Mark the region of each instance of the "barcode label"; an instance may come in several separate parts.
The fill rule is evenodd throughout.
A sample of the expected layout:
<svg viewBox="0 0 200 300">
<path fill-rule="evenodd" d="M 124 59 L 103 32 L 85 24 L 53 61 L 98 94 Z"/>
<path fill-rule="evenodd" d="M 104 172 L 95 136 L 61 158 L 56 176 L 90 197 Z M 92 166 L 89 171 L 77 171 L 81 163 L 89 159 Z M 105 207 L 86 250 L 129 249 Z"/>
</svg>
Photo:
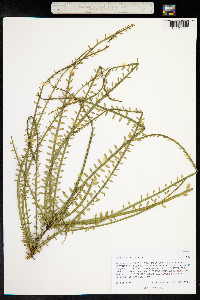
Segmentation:
<svg viewBox="0 0 200 300">
<path fill-rule="evenodd" d="M 173 19 L 168 20 L 164 19 L 166 20 L 163 20 L 163 28 L 166 29 L 173 29 L 171 30 L 179 29 L 177 30 L 184 29 L 195 29 L 196 21 L 192 19 L 188 20 L 179 20 L 175 19 L 171 20 Z"/>
<path fill-rule="evenodd" d="M 173 29 L 174 27 L 177 28 L 185 27 L 189 27 L 190 23 L 190 21 L 188 20 L 181 20 L 171 21 L 170 19 L 169 23 L 171 28 Z"/>
</svg>

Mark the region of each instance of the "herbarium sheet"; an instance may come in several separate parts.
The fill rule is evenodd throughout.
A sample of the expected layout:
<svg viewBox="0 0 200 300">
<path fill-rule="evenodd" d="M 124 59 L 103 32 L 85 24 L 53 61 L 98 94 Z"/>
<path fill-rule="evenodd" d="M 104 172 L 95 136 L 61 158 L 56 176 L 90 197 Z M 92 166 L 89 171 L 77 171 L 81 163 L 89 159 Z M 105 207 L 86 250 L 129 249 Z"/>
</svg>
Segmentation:
<svg viewBox="0 0 200 300">
<path fill-rule="evenodd" d="M 190 26 L 174 27 L 167 19 L 95 18 L 40 19 L 36 18 L 3 18 L 4 36 L 4 238 L 5 294 L 26 295 L 64 295 L 130 293 L 195 293 L 195 176 L 197 172 L 195 161 L 195 147 L 196 25 L 196 19 L 189 19 Z"/>
</svg>

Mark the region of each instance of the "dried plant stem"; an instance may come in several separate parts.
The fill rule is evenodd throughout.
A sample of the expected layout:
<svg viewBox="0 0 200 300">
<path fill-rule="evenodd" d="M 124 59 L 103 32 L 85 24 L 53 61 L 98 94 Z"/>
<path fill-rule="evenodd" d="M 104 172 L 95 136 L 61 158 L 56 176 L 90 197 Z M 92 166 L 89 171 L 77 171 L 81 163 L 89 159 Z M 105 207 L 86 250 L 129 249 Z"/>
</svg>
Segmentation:
<svg viewBox="0 0 200 300">
<path fill-rule="evenodd" d="M 129 78 L 133 71 L 137 71 L 139 62 L 108 68 L 98 67 L 93 76 L 80 87 L 75 89 L 73 85 L 73 78 L 79 67 L 86 59 L 95 56 L 109 48 L 110 42 L 119 35 L 131 29 L 135 25 L 132 24 L 119 30 L 114 34 L 96 42 L 94 46 L 88 46 L 87 50 L 69 65 L 55 72 L 43 83 L 38 94 L 34 115 L 27 118 L 26 139 L 26 144 L 23 155 L 19 156 L 12 137 L 11 142 L 17 163 L 17 199 L 23 237 L 22 241 L 28 250 L 26 259 L 31 258 L 53 239 L 64 234 L 66 238 L 68 232 L 83 230 L 87 231 L 99 227 L 111 224 L 133 217 L 157 206 L 161 205 L 181 196 L 185 196 L 193 190 L 189 183 L 183 192 L 176 193 L 186 180 L 197 173 L 196 166 L 185 149 L 174 139 L 162 134 L 145 134 L 144 118 L 141 110 L 115 106 L 107 107 L 107 103 L 121 103 L 121 100 L 113 98 L 111 94 L 124 80 Z M 194 169 L 192 173 L 181 177 L 155 192 L 155 190 L 149 195 L 125 206 L 121 210 L 97 214 L 90 218 L 83 217 L 105 194 L 104 191 L 113 180 L 119 170 L 119 166 L 123 164 L 127 153 L 131 151 L 131 147 L 137 142 L 150 137 L 167 139 L 177 145 L 191 163 Z M 109 154 L 104 154 L 103 161 L 99 159 L 89 170 L 89 174 L 85 173 L 88 166 L 91 146 L 95 135 L 95 124 L 103 116 L 109 115 L 120 121 L 126 121 L 130 131 L 123 141 L 120 146 L 114 146 L 114 150 L 109 149 Z M 90 133 L 85 152 L 78 176 L 68 196 L 66 192 L 60 189 L 63 169 L 72 141 L 83 129 L 90 127 Z M 42 175 L 42 155 L 45 143 L 49 149 L 46 153 L 45 169 Z M 109 83 L 110 75 L 116 72 L 121 73 L 115 81 Z M 68 124 L 65 120 L 72 116 L 72 108 L 76 108 L 73 113 L 72 124 Z M 49 119 L 46 128 L 42 125 L 44 117 Z M 45 86 L 49 87 L 51 91 L 49 95 L 45 94 Z M 52 102 L 58 104 L 55 110 L 50 109 Z M 34 205 L 34 210 L 30 208 L 30 203 Z M 32 226 L 31 217 L 35 218 Z M 100 88 L 97 86 L 101 82 Z"/>
</svg>

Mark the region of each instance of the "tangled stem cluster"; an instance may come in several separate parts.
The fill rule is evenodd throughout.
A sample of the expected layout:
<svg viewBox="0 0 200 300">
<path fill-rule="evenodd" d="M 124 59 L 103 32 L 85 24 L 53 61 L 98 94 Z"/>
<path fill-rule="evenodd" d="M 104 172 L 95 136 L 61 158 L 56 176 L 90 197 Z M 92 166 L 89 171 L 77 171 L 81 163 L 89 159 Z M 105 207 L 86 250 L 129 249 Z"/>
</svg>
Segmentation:
<svg viewBox="0 0 200 300">
<path fill-rule="evenodd" d="M 122 102 L 112 97 L 111 93 L 134 71 L 138 70 L 139 62 L 127 64 L 123 63 L 119 66 L 110 68 L 99 66 L 94 75 L 78 89 L 74 91 L 72 84 L 74 76 L 81 64 L 87 59 L 97 55 L 108 48 L 112 40 L 132 28 L 132 24 L 99 41 L 93 46 L 89 46 L 86 51 L 69 65 L 56 72 L 43 83 L 37 96 L 35 111 L 27 120 L 24 154 L 20 156 L 11 137 L 11 142 L 17 163 L 17 190 L 18 206 L 24 245 L 28 248 L 27 259 L 31 258 L 53 239 L 62 233 L 66 237 L 67 233 L 82 230 L 86 231 L 117 222 L 133 217 L 159 205 L 165 207 L 165 203 L 182 195 L 186 196 L 192 189 L 188 183 L 184 191 L 176 193 L 187 179 L 197 173 L 196 167 L 186 150 L 176 141 L 163 134 L 155 134 L 145 135 L 145 130 L 143 114 L 142 110 L 120 107 L 112 104 Z M 86 218 L 85 214 L 96 202 L 101 200 L 107 188 L 126 158 L 126 153 L 129 152 L 134 143 L 148 138 L 164 138 L 176 144 L 183 152 L 194 168 L 194 172 L 185 177 L 182 176 L 175 181 L 153 192 L 133 203 L 129 203 L 120 210 L 97 214 L 90 218 Z M 90 171 L 86 173 L 90 149 L 95 133 L 95 122 L 102 116 L 111 115 L 119 121 L 124 120 L 132 127 L 120 146 L 114 145 L 113 149 L 103 156 L 103 160 L 98 159 Z M 72 140 L 86 127 L 90 128 L 90 134 L 80 171 L 75 182 L 68 195 L 59 188 L 61 182 L 63 169 Z M 48 143 L 48 149 L 44 174 L 41 177 L 41 157 L 45 142 Z M 109 84 L 109 75 L 120 70 L 121 76 Z M 75 115 L 70 124 L 65 121 L 69 116 L 71 107 L 75 108 Z M 51 117 L 45 131 L 42 125 L 42 120 L 47 115 Z M 51 102 L 57 103 L 56 109 L 47 114 Z M 51 92 L 48 96 L 44 96 L 47 86 Z M 109 107 L 102 101 L 106 100 L 113 105 Z M 32 199 L 34 209 L 30 209 L 29 204 Z M 34 215 L 34 225 L 30 219 Z M 100 80 L 101 86 L 97 87 Z M 133 115 L 137 117 L 134 120 Z"/>
</svg>

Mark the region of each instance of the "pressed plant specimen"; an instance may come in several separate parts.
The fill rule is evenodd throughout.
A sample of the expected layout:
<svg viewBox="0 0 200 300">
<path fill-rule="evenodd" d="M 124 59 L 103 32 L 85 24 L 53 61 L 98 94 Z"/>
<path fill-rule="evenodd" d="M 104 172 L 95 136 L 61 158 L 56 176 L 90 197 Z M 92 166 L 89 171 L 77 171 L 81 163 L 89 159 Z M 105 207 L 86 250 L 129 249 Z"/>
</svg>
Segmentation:
<svg viewBox="0 0 200 300">
<path fill-rule="evenodd" d="M 139 65 L 138 59 L 135 63 L 125 64 L 114 67 L 105 68 L 100 66 L 94 71 L 94 75 L 77 89 L 73 84 L 74 76 L 86 59 L 93 57 L 106 50 L 112 40 L 132 28 L 134 23 L 96 42 L 94 46 L 88 46 L 87 50 L 69 65 L 55 72 L 41 86 L 35 102 L 35 113 L 27 119 L 27 126 L 25 134 L 25 146 L 23 154 L 19 156 L 12 137 L 11 143 L 17 162 L 17 199 L 23 237 L 22 241 L 28 250 L 26 258 L 31 258 L 53 239 L 60 235 L 68 236 L 67 234 L 82 230 L 86 231 L 117 222 L 133 217 L 159 205 L 165 206 L 165 203 L 180 196 L 185 196 L 193 189 L 188 183 L 182 192 L 177 191 L 188 178 L 196 174 L 197 170 L 195 165 L 187 151 L 174 139 L 162 134 L 145 134 L 144 118 L 142 110 L 120 107 L 118 103 L 123 102 L 112 97 L 112 93 L 125 79 L 130 78 L 130 74 L 138 69 Z M 132 203 L 129 203 L 120 210 L 103 213 L 96 212 L 92 217 L 86 218 L 86 212 L 105 196 L 105 190 L 110 182 L 112 183 L 119 170 L 119 166 L 124 163 L 126 153 L 131 151 L 131 147 L 137 142 L 152 137 L 158 137 L 166 139 L 177 145 L 195 169 L 190 175 L 180 177 L 161 188 L 152 192 Z M 110 115 L 120 121 L 126 121 L 130 131 L 119 146 L 114 146 L 91 166 L 89 159 L 91 148 L 95 134 L 95 125 L 101 117 Z M 61 188 L 62 176 L 65 172 L 64 166 L 70 152 L 70 148 L 73 141 L 86 127 L 90 130 L 89 136 L 79 172 L 73 186 L 69 188 L 69 192 Z M 113 74 L 117 74 L 115 80 L 109 81 Z"/>
</svg>

